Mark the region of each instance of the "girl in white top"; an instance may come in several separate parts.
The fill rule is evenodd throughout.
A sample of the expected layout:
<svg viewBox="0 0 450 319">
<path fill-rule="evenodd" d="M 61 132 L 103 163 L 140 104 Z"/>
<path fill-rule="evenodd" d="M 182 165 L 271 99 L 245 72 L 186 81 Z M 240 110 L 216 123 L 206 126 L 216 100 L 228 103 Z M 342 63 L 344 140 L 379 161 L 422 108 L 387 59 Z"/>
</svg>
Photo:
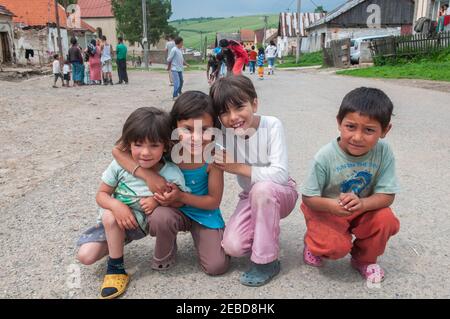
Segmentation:
<svg viewBox="0 0 450 319">
<path fill-rule="evenodd" d="M 294 208 L 298 197 L 295 180 L 289 179 L 287 151 L 283 125 L 280 120 L 274 117 L 257 115 L 258 101 L 256 92 L 252 81 L 243 75 L 219 79 L 211 88 L 210 94 L 213 100 L 214 107 L 225 130 L 225 155 L 215 154 L 215 166 L 229 173 L 237 175 L 238 181 L 243 190 L 239 197 L 237 206 L 226 227 L 222 244 L 227 254 L 238 257 L 251 253 L 252 268 L 241 276 L 240 283 L 250 286 L 260 286 L 265 284 L 280 272 L 279 249 L 280 219 L 287 217 Z"/>
</svg>

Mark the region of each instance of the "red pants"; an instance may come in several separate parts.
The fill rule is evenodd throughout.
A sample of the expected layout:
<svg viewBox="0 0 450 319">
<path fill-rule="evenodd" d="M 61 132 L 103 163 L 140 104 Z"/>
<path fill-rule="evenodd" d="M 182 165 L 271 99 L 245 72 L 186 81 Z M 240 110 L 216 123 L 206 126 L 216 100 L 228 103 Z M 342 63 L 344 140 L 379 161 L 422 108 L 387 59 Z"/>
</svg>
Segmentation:
<svg viewBox="0 0 450 319">
<path fill-rule="evenodd" d="M 390 208 L 385 208 L 360 214 L 355 214 L 348 217 L 340 217 L 324 212 L 317 212 L 312 210 L 302 203 L 301 208 L 305 217 L 307 229 L 305 237 L 305 243 L 314 255 L 332 259 L 337 259 L 345 257 L 349 252 L 357 262 L 374 264 L 378 257 L 383 254 L 389 238 L 394 235 L 399 231 L 399 222 Z M 352 233 L 356 238 L 352 243 Z"/>
</svg>

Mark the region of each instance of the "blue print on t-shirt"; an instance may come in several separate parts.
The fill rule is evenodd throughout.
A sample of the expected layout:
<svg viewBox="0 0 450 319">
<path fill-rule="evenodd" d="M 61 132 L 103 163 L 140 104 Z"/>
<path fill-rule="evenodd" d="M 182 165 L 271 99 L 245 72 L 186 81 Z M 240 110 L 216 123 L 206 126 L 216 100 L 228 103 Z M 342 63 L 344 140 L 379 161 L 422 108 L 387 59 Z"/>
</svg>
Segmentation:
<svg viewBox="0 0 450 319">
<path fill-rule="evenodd" d="M 348 193 L 352 192 L 357 195 L 359 196 L 362 191 L 369 185 L 372 179 L 372 174 L 366 171 L 359 171 L 352 177 L 341 184 L 341 192 L 344 193 Z"/>
</svg>

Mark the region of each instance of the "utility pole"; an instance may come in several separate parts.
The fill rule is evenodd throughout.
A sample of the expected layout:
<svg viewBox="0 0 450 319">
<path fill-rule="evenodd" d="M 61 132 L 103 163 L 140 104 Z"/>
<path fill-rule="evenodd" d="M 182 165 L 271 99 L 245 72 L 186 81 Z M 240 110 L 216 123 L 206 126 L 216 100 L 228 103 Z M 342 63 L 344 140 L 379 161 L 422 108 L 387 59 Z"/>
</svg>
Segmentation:
<svg viewBox="0 0 450 319">
<path fill-rule="evenodd" d="M 264 22 L 265 24 L 264 29 L 263 44 L 264 49 L 266 46 L 266 37 L 268 25 L 268 16 L 264 16 Z"/>
<path fill-rule="evenodd" d="M 58 43 L 60 59 L 66 60 L 65 59 L 62 47 L 61 37 L 60 24 L 59 15 L 58 4 L 57 0 L 54 0 L 55 10 L 56 19 L 57 33 L 57 43 Z"/>
<path fill-rule="evenodd" d="M 298 20 L 297 22 L 298 26 L 297 39 L 296 58 L 296 64 L 298 64 L 301 51 L 301 25 L 300 21 L 301 17 L 301 0 L 297 0 L 297 10 Z"/>
<path fill-rule="evenodd" d="M 142 0 L 142 4 L 143 24 L 143 37 L 144 55 L 145 67 L 147 70 L 149 66 L 148 59 L 148 44 L 149 42 L 147 38 L 147 15 L 146 0 Z"/>
</svg>

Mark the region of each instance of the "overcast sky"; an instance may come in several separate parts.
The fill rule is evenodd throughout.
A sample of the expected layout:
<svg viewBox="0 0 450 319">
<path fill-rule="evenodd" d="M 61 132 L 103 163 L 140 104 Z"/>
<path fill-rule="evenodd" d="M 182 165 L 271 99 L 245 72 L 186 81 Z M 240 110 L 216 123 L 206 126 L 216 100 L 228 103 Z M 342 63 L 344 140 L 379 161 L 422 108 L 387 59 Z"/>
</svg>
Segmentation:
<svg viewBox="0 0 450 319">
<path fill-rule="evenodd" d="M 296 11 L 297 0 L 172 0 L 173 14 L 171 20 L 184 18 L 207 17 L 223 17 L 236 16 L 255 15 L 263 13 L 278 13 L 284 11 L 288 8 L 292 11 Z M 302 12 L 313 12 L 315 7 L 313 3 L 319 5 L 323 5 L 326 10 L 331 10 L 347 0 L 302 0 Z"/>
</svg>

